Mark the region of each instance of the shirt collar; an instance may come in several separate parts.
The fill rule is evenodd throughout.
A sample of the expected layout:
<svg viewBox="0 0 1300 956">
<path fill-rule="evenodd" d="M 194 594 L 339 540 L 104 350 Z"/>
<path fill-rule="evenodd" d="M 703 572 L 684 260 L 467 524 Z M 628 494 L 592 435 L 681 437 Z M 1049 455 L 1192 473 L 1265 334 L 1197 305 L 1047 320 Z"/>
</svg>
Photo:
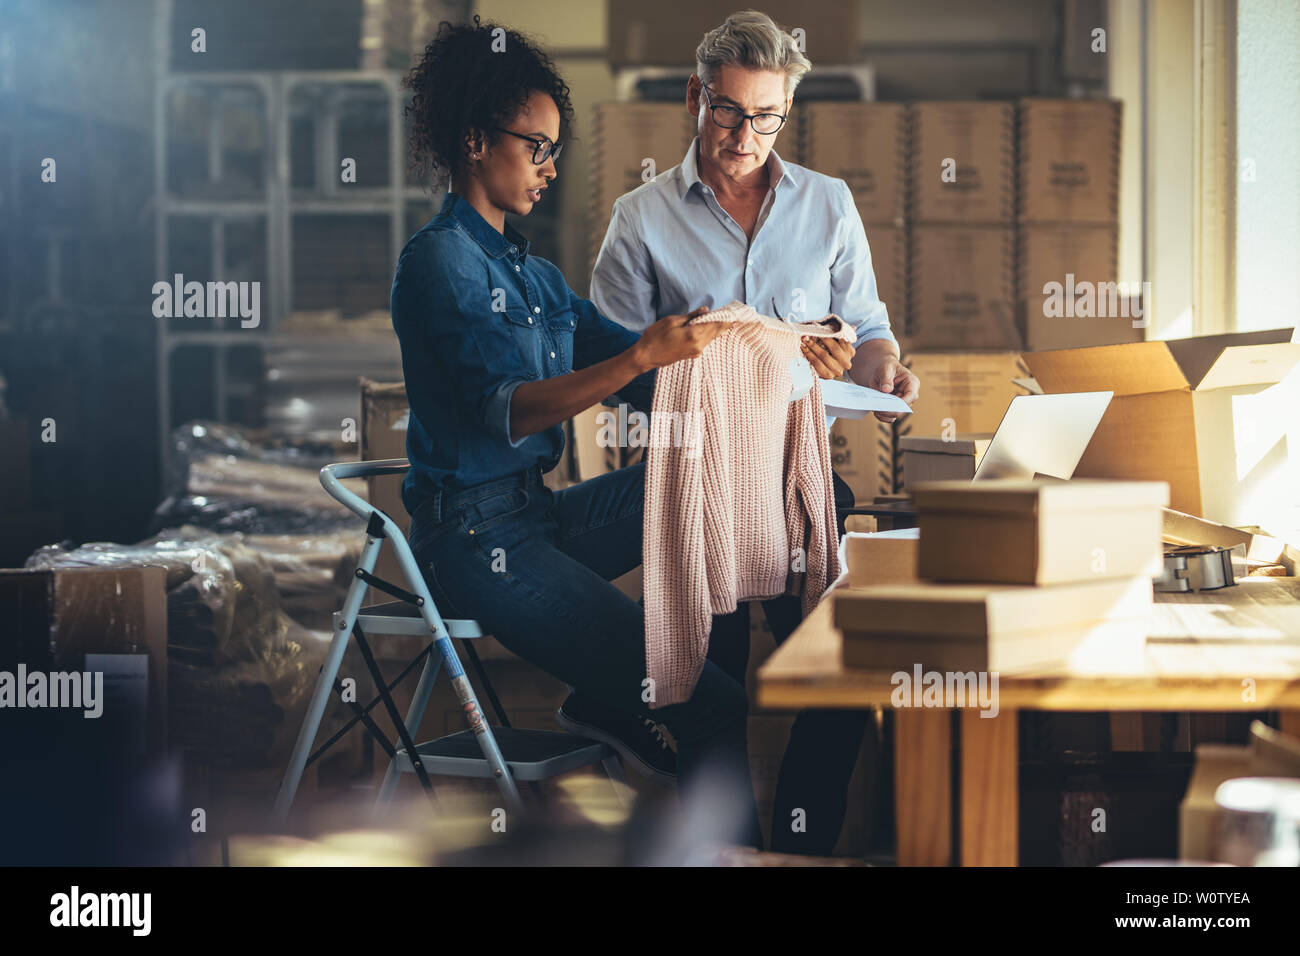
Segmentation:
<svg viewBox="0 0 1300 956">
<path fill-rule="evenodd" d="M 698 135 L 692 141 L 686 155 L 681 164 L 681 178 L 682 182 L 681 197 L 685 198 L 696 184 L 703 184 L 699 174 L 699 166 L 697 157 Z M 772 148 L 766 164 L 769 170 L 769 178 L 774 181 L 773 190 L 788 180 L 792 188 L 796 183 L 793 169 L 782 161 L 776 150 Z"/>
<path fill-rule="evenodd" d="M 508 222 L 504 223 L 504 235 L 487 222 L 471 204 L 459 194 L 449 191 L 444 198 L 440 213 L 447 213 L 459 223 L 490 257 L 499 258 L 516 249 L 521 262 L 526 259 L 531 243 Z"/>
</svg>

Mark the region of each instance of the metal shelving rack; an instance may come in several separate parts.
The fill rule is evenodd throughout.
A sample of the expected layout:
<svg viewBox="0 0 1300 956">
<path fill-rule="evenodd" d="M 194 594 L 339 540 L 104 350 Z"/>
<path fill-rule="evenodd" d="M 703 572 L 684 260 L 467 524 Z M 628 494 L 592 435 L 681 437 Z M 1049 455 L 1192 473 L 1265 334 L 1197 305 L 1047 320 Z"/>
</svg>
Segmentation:
<svg viewBox="0 0 1300 956">
<path fill-rule="evenodd" d="M 155 87 L 154 110 L 155 222 L 155 273 L 161 280 L 169 280 L 168 245 L 172 217 L 185 216 L 210 219 L 212 256 L 208 281 L 229 281 L 225 241 L 226 226 L 233 221 L 263 220 L 266 245 L 266 279 L 259 328 L 226 328 L 228 320 L 214 319 L 216 329 L 184 331 L 173 328 L 174 319 L 158 318 L 157 358 L 158 432 L 162 473 L 165 482 L 170 464 L 171 400 L 171 363 L 174 350 L 185 345 L 212 345 L 215 418 L 229 420 L 228 400 L 235 393 L 227 375 L 227 350 L 252 345 L 264 351 L 275 342 L 281 320 L 292 311 L 293 215 L 303 213 L 338 215 L 388 215 L 393 261 L 406 238 L 406 214 L 412 203 L 433 204 L 423 189 L 406 183 L 403 112 L 408 96 L 400 87 L 402 72 L 385 70 L 173 71 L 171 61 L 171 0 L 155 0 Z M 174 90 L 205 87 L 223 96 L 234 90 L 257 91 L 265 104 L 265 141 L 267 149 L 262 166 L 262 189 L 260 197 L 198 198 L 171 195 L 168 188 L 169 104 Z M 339 105 L 349 94 L 348 86 L 380 91 L 387 104 L 389 148 L 388 186 L 382 187 L 340 187 L 338 180 Z M 291 107 L 294 93 L 313 88 L 332 90 L 315 128 L 316 195 L 296 195 L 291 187 L 290 154 Z M 208 133 L 208 180 L 216 184 L 222 177 L 221 110 L 213 110 Z"/>
</svg>

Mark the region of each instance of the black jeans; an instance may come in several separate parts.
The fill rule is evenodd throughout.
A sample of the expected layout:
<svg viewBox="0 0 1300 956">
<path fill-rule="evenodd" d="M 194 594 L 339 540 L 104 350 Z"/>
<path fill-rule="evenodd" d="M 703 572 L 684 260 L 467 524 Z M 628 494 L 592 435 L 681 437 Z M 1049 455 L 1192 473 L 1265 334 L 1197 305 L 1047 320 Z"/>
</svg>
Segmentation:
<svg viewBox="0 0 1300 956">
<path fill-rule="evenodd" d="M 840 834 L 847 807 L 847 790 L 872 714 L 870 710 L 807 709 L 797 714 L 781 766 L 774 800 L 771 849 L 776 852 L 830 856 Z M 707 658 L 744 686 L 749 656 L 749 605 L 743 602 L 734 613 L 714 616 Z M 761 602 L 778 647 L 787 639 L 803 619 L 798 596 L 782 596 Z M 851 488 L 832 472 L 837 509 L 851 506 L 855 500 Z M 844 535 L 843 519 L 839 519 L 839 535 Z"/>
</svg>

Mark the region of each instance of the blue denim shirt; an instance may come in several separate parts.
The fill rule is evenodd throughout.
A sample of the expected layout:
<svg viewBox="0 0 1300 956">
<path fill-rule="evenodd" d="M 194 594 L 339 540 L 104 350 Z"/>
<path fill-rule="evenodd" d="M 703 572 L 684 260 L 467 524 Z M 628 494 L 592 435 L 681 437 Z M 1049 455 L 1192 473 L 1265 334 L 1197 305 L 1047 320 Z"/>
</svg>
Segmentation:
<svg viewBox="0 0 1300 956">
<path fill-rule="evenodd" d="M 406 444 L 411 467 L 402 486 L 403 504 L 412 515 L 422 500 L 436 490 L 465 488 L 537 467 L 546 473 L 560 462 L 565 432 L 559 424 L 512 442 L 510 438 L 511 399 L 519 384 L 569 373 L 617 355 L 635 343 L 641 335 L 603 317 L 590 301 L 576 296 L 552 262 L 528 254 L 529 242 L 507 222 L 503 236 L 462 197 L 449 191 L 438 214 L 408 241 L 399 255 L 391 296 L 391 316 L 400 344 L 410 414 Z M 618 398 L 649 410 L 655 374 L 650 371 L 619 391 Z"/>
</svg>

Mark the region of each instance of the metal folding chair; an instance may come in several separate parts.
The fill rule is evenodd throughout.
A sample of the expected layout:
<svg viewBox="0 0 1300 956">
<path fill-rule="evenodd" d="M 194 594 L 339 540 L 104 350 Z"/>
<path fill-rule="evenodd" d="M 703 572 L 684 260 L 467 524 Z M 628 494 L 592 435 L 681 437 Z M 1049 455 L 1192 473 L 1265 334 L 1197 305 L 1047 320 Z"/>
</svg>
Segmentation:
<svg viewBox="0 0 1300 956">
<path fill-rule="evenodd" d="M 274 821 L 286 822 L 304 770 L 358 723 L 364 724 L 390 759 L 375 805 L 377 815 L 389 804 L 402 772 L 413 772 L 432 799 L 431 775 L 494 779 L 510 810 L 524 809 L 517 781 L 535 782 L 600 762 L 613 782 L 624 780 L 618 756 L 610 746 L 562 732 L 512 729 L 471 641 L 484 635 L 476 620 L 445 620 L 439 613 L 402 531 L 389 516 L 343 486 L 343 478 L 405 474 L 410 465 L 406 459 L 332 463 L 321 468 L 320 481 L 327 492 L 366 521 L 366 541 L 342 610 L 333 615 L 333 636 L 273 808 Z M 354 717 L 317 750 L 311 751 L 332 689 L 344 694 L 338 674 L 348 642 L 353 636 L 380 695 L 366 706 L 348 700 Z M 440 669 L 449 675 L 469 728 L 416 746 L 410 734 L 418 728 Z M 430 641 L 391 684 L 384 680 L 365 633 L 423 636 Z M 460 640 L 494 708 L 499 726 L 489 725 L 451 639 Z M 379 579 L 373 574 L 384 540 L 390 541 L 409 589 Z M 398 714 L 390 692 L 423 660 L 423 668 L 404 721 Z M 391 743 L 369 714 L 381 701 L 400 738 Z M 394 601 L 361 609 L 369 586 L 395 597 Z"/>
</svg>

